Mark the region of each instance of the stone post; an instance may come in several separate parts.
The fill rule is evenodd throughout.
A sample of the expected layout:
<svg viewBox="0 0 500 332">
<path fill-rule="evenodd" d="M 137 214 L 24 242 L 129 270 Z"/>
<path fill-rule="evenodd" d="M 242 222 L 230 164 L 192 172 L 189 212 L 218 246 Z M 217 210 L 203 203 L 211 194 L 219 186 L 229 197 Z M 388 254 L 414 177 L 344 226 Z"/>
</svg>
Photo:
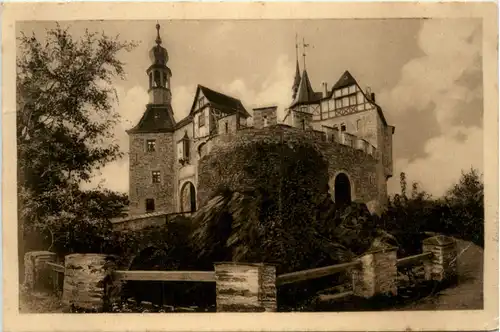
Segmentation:
<svg viewBox="0 0 500 332">
<path fill-rule="evenodd" d="M 50 280 L 51 276 L 51 270 L 46 266 L 46 262 L 55 262 L 56 258 L 56 254 L 52 252 L 46 251 L 33 251 L 25 254 L 24 259 L 24 286 L 28 288 L 28 290 L 34 290 L 43 288 L 53 281 Z"/>
<path fill-rule="evenodd" d="M 221 262 L 223 263 L 215 263 L 216 295 L 217 312 L 273 312 L 277 311 L 276 278 L 276 270 L 275 266 L 264 264 Z"/>
<path fill-rule="evenodd" d="M 82 309 L 95 312 L 105 311 L 109 306 L 111 301 L 110 294 L 113 293 L 112 285 L 112 273 L 116 270 L 117 266 L 115 257 L 102 254 L 72 254 L 65 257 L 65 272 L 62 299 L 62 303 L 69 308 L 73 307 L 78 309 Z"/>
<path fill-rule="evenodd" d="M 397 295 L 397 248 L 391 247 L 367 253 L 359 259 L 360 264 L 352 270 L 353 284 L 353 291 L 354 295 L 366 298 L 372 297 L 376 295 Z"/>
<path fill-rule="evenodd" d="M 447 281 L 451 281 L 457 276 L 457 251 L 456 242 L 453 238 L 441 235 L 431 237 L 423 240 L 423 252 L 430 252 L 434 255 L 428 260 L 424 261 L 425 279 L 429 281 L 436 281 L 440 282 Z"/>
</svg>

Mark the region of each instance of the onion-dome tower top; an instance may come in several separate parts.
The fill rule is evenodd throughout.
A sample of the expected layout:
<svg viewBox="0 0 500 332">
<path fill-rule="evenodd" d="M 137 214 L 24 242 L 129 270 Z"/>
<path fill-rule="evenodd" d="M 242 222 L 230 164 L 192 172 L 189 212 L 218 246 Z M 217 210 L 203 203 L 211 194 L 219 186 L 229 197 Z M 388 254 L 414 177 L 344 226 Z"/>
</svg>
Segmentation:
<svg viewBox="0 0 500 332">
<path fill-rule="evenodd" d="M 162 42 L 160 35 L 160 26 L 157 22 L 156 27 L 157 31 L 156 44 L 150 51 L 150 59 L 153 65 L 154 64 L 161 65 L 165 65 L 168 61 L 168 54 L 167 50 L 163 47 L 161 46 Z"/>
</svg>

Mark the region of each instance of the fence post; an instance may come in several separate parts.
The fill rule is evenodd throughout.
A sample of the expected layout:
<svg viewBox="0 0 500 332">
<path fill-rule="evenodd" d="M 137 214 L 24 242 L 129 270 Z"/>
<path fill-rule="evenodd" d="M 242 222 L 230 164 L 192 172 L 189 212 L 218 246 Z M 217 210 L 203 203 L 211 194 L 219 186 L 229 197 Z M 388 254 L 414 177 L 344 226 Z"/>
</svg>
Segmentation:
<svg viewBox="0 0 500 332">
<path fill-rule="evenodd" d="M 397 248 L 393 247 L 370 252 L 359 258 L 360 264 L 352 270 L 353 286 L 353 291 L 354 295 L 366 298 L 372 297 L 376 295 L 397 295 Z"/>
<path fill-rule="evenodd" d="M 440 282 L 447 281 L 453 281 L 457 274 L 457 251 L 455 239 L 442 235 L 431 237 L 423 240 L 423 252 L 432 252 L 433 256 L 428 260 L 424 261 L 425 279 L 429 281 L 436 281 Z"/>
<path fill-rule="evenodd" d="M 49 283 L 50 275 L 50 270 L 46 266 L 46 262 L 55 262 L 56 258 L 56 254 L 52 252 L 46 251 L 32 251 L 34 252 L 29 252 L 24 255 L 24 286 L 29 290 L 34 290 L 43 286 L 45 286 Z"/>
<path fill-rule="evenodd" d="M 215 269 L 216 289 L 216 303 L 218 312 L 273 312 L 277 311 L 276 288 L 276 267 L 268 264 L 258 264 L 223 262 L 214 264 Z"/>
<path fill-rule="evenodd" d="M 99 254 L 73 254 L 65 256 L 65 270 L 62 303 L 67 307 L 87 310 L 97 312 L 105 311 L 110 303 L 110 291 L 109 286 L 112 279 L 112 273 L 117 269 L 116 259 L 114 256 Z"/>
</svg>

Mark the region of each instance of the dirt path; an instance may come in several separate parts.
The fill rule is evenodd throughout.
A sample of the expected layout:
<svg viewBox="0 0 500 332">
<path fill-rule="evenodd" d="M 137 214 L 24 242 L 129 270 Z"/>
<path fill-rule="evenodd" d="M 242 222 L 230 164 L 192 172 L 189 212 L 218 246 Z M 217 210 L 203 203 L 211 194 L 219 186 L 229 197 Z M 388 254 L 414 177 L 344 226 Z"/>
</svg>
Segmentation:
<svg viewBox="0 0 500 332">
<path fill-rule="evenodd" d="M 445 289 L 440 292 L 394 310 L 474 310 L 483 308 L 483 249 L 469 242 L 458 240 L 457 241 L 459 255 L 457 260 L 458 280 L 458 285 L 454 287 Z"/>
</svg>

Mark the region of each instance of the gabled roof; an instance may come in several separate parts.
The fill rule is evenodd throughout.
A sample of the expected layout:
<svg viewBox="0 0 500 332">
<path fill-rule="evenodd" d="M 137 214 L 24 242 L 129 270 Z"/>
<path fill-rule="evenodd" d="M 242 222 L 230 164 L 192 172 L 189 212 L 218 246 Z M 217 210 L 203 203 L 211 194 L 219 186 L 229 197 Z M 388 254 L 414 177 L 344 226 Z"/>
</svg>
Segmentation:
<svg viewBox="0 0 500 332">
<path fill-rule="evenodd" d="M 333 90 L 349 86 L 353 85 L 357 85 L 357 83 L 356 81 L 350 73 L 350 72 L 346 70 L 335 84 L 332 89 Z"/>
<path fill-rule="evenodd" d="M 166 132 L 170 132 L 174 131 L 175 127 L 175 120 L 173 117 L 173 112 L 170 104 L 160 105 L 149 104 L 146 106 L 146 110 L 137 125 L 131 129 L 127 130 L 127 133 L 143 133 Z"/>
<path fill-rule="evenodd" d="M 237 113 L 237 112 L 246 117 L 250 117 L 250 114 L 246 110 L 240 100 L 221 93 L 201 85 L 198 85 L 196 93 L 190 113 L 190 115 L 194 112 L 196 105 L 200 92 L 204 95 L 207 100 L 212 106 L 229 115 Z"/>
<path fill-rule="evenodd" d="M 313 90 L 306 70 L 304 70 L 301 78 L 299 87 L 297 93 L 297 94 L 291 106 L 313 102 L 317 100 L 318 100 L 318 96 Z"/>
</svg>

